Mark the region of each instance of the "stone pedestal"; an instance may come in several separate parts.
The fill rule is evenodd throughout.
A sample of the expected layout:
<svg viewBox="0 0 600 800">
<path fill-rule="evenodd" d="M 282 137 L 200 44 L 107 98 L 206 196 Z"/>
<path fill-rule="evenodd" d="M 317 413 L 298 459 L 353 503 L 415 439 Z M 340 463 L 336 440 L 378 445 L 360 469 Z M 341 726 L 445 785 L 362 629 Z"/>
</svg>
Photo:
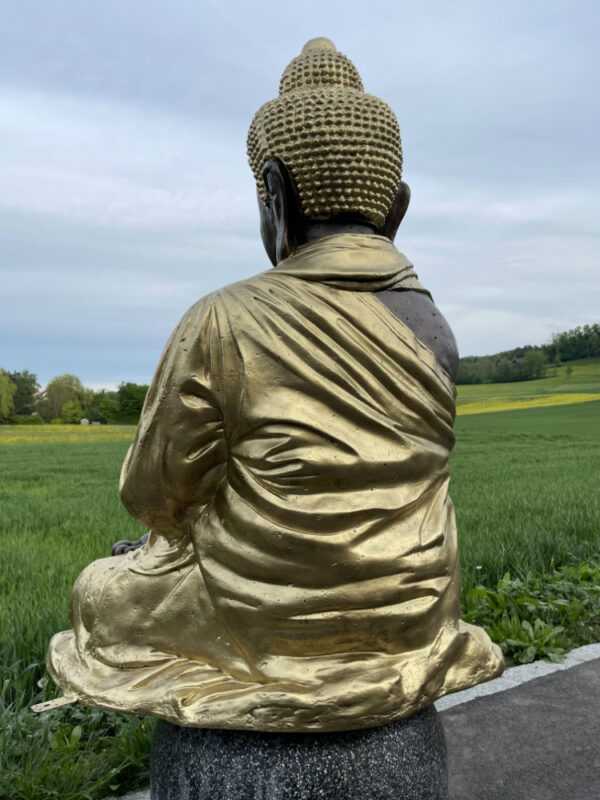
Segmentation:
<svg viewBox="0 0 600 800">
<path fill-rule="evenodd" d="M 429 707 L 407 720 L 385 727 L 336 733 L 297 733 L 281 734 L 179 727 L 162 721 L 158 723 L 152 747 L 151 766 L 151 800 L 389 800 L 448 800 L 445 740 L 441 723 L 434 708 Z"/>
</svg>

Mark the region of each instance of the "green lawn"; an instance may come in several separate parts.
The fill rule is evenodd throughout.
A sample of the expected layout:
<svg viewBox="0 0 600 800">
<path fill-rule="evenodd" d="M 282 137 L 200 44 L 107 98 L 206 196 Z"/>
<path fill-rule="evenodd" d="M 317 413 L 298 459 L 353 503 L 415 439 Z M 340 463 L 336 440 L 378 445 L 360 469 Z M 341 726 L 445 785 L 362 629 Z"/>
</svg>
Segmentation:
<svg viewBox="0 0 600 800">
<path fill-rule="evenodd" d="M 1 685 L 0 694 L 0 798 L 82 800 L 146 785 L 151 721 L 71 706 L 37 717 L 28 710 L 31 703 L 54 697 L 54 688 L 45 682 L 44 657 L 51 633 L 68 627 L 68 597 L 75 577 L 86 564 L 109 553 L 111 544 L 119 538 L 137 538 L 141 530 L 120 505 L 117 491 L 118 471 L 134 429 L 119 428 L 96 430 L 33 428 L 27 431 L 7 426 L 0 428 L 0 529 L 3 547 L 0 574 Z M 508 627 L 521 624 L 505 613 L 500 621 L 477 607 L 476 568 L 480 564 L 482 581 L 491 590 L 506 571 L 525 580 L 530 569 L 540 572 L 564 565 L 600 557 L 600 494 L 597 489 L 600 464 L 600 398 L 596 401 L 551 407 L 459 416 L 456 423 L 457 445 L 451 459 L 451 493 L 456 505 L 465 588 L 465 612 L 502 641 Z M 459 403 L 470 393 L 486 400 L 486 392 L 527 396 L 537 393 L 600 393 L 599 363 L 576 364 L 572 374 L 519 385 L 459 387 Z M 597 630 L 586 618 L 572 638 L 564 641 L 584 644 Z M 579 616 L 592 613 L 583 592 Z M 520 651 L 526 658 L 544 654 L 538 649 L 532 656 L 524 643 Z M 526 603 L 538 591 L 530 579 Z M 567 591 L 561 575 L 554 594 Z M 490 595 L 492 605 L 506 601 Z"/>
</svg>

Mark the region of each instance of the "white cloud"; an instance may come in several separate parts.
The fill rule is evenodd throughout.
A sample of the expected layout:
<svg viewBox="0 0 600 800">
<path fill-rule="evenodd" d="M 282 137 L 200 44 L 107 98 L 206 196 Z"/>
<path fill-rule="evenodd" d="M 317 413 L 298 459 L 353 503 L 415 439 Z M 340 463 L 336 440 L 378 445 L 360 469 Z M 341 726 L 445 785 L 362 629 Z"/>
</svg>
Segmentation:
<svg viewBox="0 0 600 800">
<path fill-rule="evenodd" d="M 190 120 L 145 108 L 62 94 L 3 89 L 0 93 L 6 127 L 0 161 L 3 177 L 0 208 L 60 216 L 70 220 L 111 228 L 149 229 L 229 224 L 232 219 L 248 218 L 256 213 L 252 179 L 245 161 L 243 130 L 235 126 L 227 129 L 210 120 Z"/>
</svg>

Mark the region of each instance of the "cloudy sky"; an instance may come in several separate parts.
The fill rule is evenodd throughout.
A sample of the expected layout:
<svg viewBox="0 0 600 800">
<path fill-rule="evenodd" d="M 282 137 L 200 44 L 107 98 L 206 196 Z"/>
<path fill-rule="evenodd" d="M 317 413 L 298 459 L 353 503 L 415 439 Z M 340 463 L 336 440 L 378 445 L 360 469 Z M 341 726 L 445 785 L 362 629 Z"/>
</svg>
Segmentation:
<svg viewBox="0 0 600 800">
<path fill-rule="evenodd" d="M 356 63 L 367 90 L 389 102 L 399 118 L 412 203 L 395 243 L 411 260 L 455 330 L 462 355 L 488 353 L 523 344 L 548 342 L 552 332 L 599 320 L 600 101 L 600 4 L 595 0 L 506 0 L 358 2 L 354 0 L 285 3 L 280 0 L 161 0 L 3 0 L 0 23 L 0 366 L 10 370 L 29 368 L 44 384 L 55 375 L 72 371 L 91 387 L 114 386 L 123 380 L 148 382 L 168 335 L 188 306 L 213 289 L 268 268 L 259 238 L 254 183 L 244 155 L 246 131 L 256 108 L 276 94 L 281 71 L 309 38 L 327 36 Z"/>
</svg>

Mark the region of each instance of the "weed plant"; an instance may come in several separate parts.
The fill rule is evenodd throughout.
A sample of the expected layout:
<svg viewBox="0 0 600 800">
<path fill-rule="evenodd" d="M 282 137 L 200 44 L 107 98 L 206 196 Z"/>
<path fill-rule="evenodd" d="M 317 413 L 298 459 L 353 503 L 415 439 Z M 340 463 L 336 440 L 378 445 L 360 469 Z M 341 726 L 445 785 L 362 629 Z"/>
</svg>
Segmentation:
<svg viewBox="0 0 600 800">
<path fill-rule="evenodd" d="M 503 650 L 507 664 L 523 664 L 542 658 L 560 662 L 566 652 L 574 647 L 600 641 L 600 566 L 583 563 L 574 567 L 565 567 L 541 574 L 528 571 L 523 578 L 512 578 L 507 572 L 493 589 L 480 584 L 466 589 L 463 604 L 463 619 L 485 628 L 491 637 Z"/>
</svg>

